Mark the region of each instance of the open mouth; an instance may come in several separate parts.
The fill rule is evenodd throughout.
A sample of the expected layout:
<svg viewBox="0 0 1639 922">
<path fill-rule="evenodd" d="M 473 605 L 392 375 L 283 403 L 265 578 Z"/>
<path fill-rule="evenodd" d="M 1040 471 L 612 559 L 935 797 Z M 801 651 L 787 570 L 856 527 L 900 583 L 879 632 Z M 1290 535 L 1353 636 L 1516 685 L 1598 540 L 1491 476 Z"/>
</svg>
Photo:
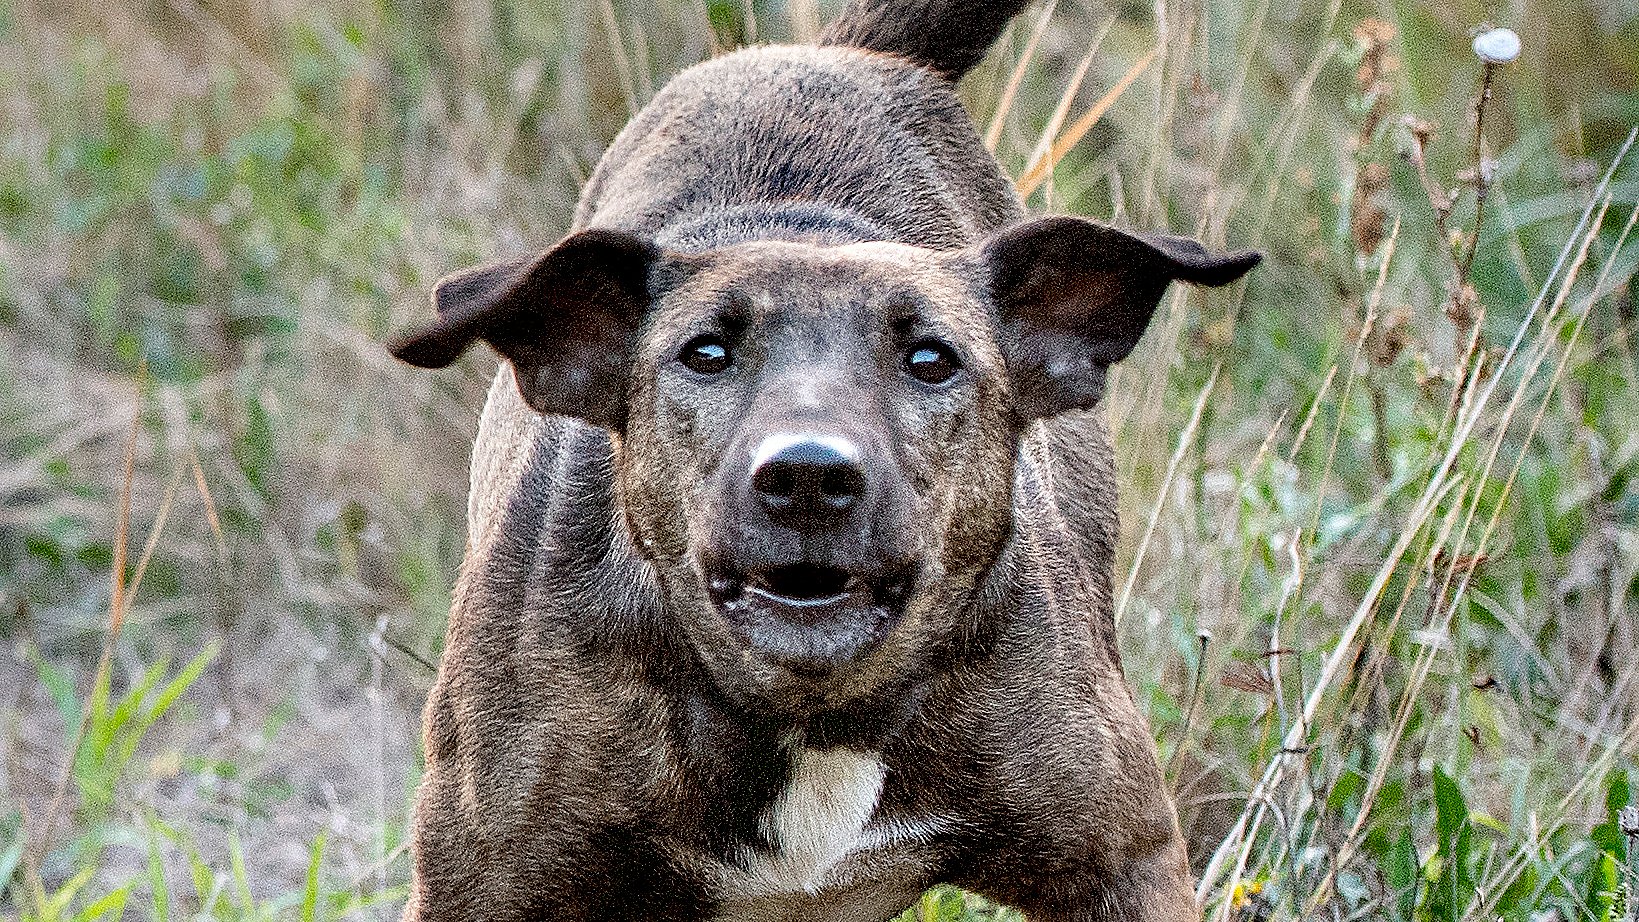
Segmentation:
<svg viewBox="0 0 1639 922">
<path fill-rule="evenodd" d="M 740 602 L 749 594 L 780 604 L 797 607 L 856 606 L 878 606 L 897 611 L 903 607 L 912 583 L 912 574 L 908 569 L 885 577 L 867 578 L 836 567 L 810 563 L 798 563 L 771 567 L 743 575 L 720 573 L 710 579 L 713 598 L 722 606 Z"/>
<path fill-rule="evenodd" d="M 805 563 L 771 568 L 752 577 L 747 586 L 752 590 L 799 605 L 829 603 L 863 587 L 862 581 L 838 568 Z"/>
<path fill-rule="evenodd" d="M 821 675 L 844 663 L 864 657 L 882 641 L 902 616 L 914 579 L 910 569 L 881 576 L 860 574 L 828 565 L 804 562 L 767 567 L 746 573 L 714 572 L 708 579 L 709 590 L 720 611 L 750 646 L 802 674 Z"/>
</svg>

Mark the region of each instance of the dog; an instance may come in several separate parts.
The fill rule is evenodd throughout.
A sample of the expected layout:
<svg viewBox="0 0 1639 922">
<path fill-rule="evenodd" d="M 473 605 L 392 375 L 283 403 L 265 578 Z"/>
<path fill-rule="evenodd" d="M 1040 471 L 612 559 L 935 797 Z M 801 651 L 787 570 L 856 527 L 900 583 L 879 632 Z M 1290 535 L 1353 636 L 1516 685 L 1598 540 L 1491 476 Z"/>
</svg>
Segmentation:
<svg viewBox="0 0 1639 922">
<path fill-rule="evenodd" d="M 584 190 L 570 235 L 546 251 L 453 274 L 435 286 L 436 319 L 392 342 L 392 353 L 416 367 L 444 367 L 481 339 L 505 359 L 489 393 L 473 453 L 468 553 L 456 584 L 445 653 L 425 711 L 426 772 L 415 805 L 409 920 L 712 920 L 890 920 L 933 884 L 953 883 L 1024 911 L 1035 922 L 1198 919 L 1175 809 L 1120 664 L 1110 590 L 1117 521 L 1113 460 L 1099 406 L 1109 368 L 1132 352 L 1169 283 L 1226 285 L 1258 264 L 1256 252 L 1217 254 L 1188 239 L 1131 233 L 1072 216 L 1029 218 L 953 92 L 1025 0 L 850 0 L 815 45 L 741 49 L 678 74 L 616 138 Z"/>
</svg>

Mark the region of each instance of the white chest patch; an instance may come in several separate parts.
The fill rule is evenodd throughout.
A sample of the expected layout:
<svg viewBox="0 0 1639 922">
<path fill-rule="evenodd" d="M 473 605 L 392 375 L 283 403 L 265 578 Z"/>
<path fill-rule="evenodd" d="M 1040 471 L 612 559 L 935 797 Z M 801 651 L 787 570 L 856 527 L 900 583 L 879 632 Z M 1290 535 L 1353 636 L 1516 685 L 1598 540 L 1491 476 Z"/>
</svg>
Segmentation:
<svg viewBox="0 0 1639 922">
<path fill-rule="evenodd" d="M 828 873 L 849 854 L 874 846 L 876 837 L 866 831 L 881 792 L 886 769 L 878 755 L 841 748 L 817 749 L 799 745 L 795 750 L 790 780 L 763 819 L 764 830 L 774 847 L 774 854 L 758 853 L 751 862 L 750 873 L 758 885 L 773 893 L 816 893 L 827 884 Z"/>
</svg>

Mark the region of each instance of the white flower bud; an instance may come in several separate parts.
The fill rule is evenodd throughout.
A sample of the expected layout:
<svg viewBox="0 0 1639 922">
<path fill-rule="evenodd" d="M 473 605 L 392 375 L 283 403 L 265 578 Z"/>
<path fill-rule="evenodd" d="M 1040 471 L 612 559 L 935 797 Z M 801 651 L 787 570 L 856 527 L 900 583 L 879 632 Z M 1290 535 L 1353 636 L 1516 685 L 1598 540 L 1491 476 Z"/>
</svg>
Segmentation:
<svg viewBox="0 0 1639 922">
<path fill-rule="evenodd" d="M 1504 28 L 1495 28 L 1479 33 L 1473 40 L 1473 49 L 1476 55 L 1487 63 L 1496 64 L 1508 63 L 1516 59 L 1521 51 L 1521 40 L 1515 31 Z"/>
</svg>

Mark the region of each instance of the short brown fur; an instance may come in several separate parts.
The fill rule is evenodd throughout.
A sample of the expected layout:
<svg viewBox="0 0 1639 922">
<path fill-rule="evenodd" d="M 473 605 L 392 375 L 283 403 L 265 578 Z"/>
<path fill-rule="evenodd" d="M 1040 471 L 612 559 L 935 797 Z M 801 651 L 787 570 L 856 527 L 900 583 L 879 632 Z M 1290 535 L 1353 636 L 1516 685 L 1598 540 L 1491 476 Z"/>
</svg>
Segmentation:
<svg viewBox="0 0 1639 922">
<path fill-rule="evenodd" d="M 1133 235 L 1071 217 L 1024 221 L 1022 208 L 951 89 L 1021 4 L 928 0 L 898 5 L 853 1 L 816 47 L 750 49 L 705 63 L 676 77 L 616 140 L 585 191 L 572 236 L 545 253 L 465 272 L 439 285 L 437 321 L 393 344 L 401 359 L 437 368 L 481 338 L 507 358 L 490 394 L 473 457 L 469 550 L 457 584 L 444 659 L 426 710 L 426 774 L 417 801 L 410 920 L 889 919 L 931 884 L 953 882 L 1023 909 L 1036 922 L 1197 918 L 1181 837 L 1148 730 L 1123 677 L 1112 618 L 1111 567 L 1117 529 L 1113 463 L 1098 405 L 1108 367 L 1129 354 L 1170 281 L 1225 284 L 1254 266 L 1256 254 L 1213 255 L 1189 240 Z M 853 766 L 866 782 L 817 775 L 835 798 L 870 795 L 857 830 L 830 805 L 795 802 L 808 763 Z M 780 816 L 808 810 L 848 848 L 808 865 Z"/>
</svg>

